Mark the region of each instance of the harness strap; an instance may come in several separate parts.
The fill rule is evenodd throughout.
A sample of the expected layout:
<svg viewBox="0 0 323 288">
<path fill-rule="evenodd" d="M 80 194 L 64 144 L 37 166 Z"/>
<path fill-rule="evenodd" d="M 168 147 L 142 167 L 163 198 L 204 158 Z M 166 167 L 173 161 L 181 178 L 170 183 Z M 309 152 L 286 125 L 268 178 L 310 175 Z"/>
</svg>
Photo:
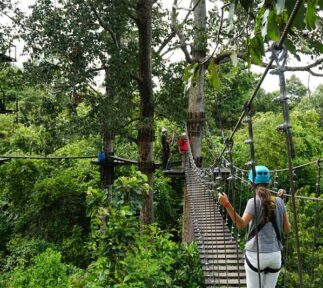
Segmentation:
<svg viewBox="0 0 323 288">
<path fill-rule="evenodd" d="M 276 233 L 277 239 L 280 245 L 282 239 L 281 238 L 281 234 L 278 227 L 275 212 L 274 214 L 274 210 L 271 216 L 270 220 Z"/>
<path fill-rule="evenodd" d="M 277 269 L 275 269 L 268 267 L 264 269 L 260 270 L 259 271 L 261 273 L 263 273 L 264 271 L 265 274 L 270 273 L 278 273 L 282 267 L 282 264 L 281 267 Z M 246 262 L 250 269 L 257 273 L 258 273 L 258 270 L 257 268 L 252 265 L 248 258 L 246 254 L 245 253 L 245 258 Z M 282 253 L 281 256 L 282 258 Z"/>
</svg>

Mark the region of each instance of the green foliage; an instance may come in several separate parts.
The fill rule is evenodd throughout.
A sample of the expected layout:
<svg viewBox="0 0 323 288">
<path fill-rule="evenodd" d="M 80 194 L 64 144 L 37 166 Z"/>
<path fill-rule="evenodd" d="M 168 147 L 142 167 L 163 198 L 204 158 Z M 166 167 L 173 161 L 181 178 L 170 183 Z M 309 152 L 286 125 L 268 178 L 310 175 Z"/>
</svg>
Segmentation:
<svg viewBox="0 0 323 288">
<path fill-rule="evenodd" d="M 170 229 L 174 230 L 173 234 L 174 233 L 179 230 L 178 227 L 180 225 L 179 221 L 181 220 L 182 208 L 182 198 L 183 193 L 181 190 L 183 184 L 181 180 L 177 183 L 173 183 L 170 178 L 165 177 L 162 173 L 155 173 L 153 191 L 154 189 L 154 214 L 157 222 L 159 226 L 164 229 Z"/>
<path fill-rule="evenodd" d="M 55 249 L 55 245 L 42 239 L 29 239 L 18 234 L 16 237 L 10 240 L 7 244 L 8 258 L 7 256 L 6 261 L 4 264 L 4 270 L 9 271 L 14 271 L 17 267 L 21 269 L 30 265 L 32 259 L 39 254 L 45 252 L 46 249 L 49 248 Z"/>
<path fill-rule="evenodd" d="M 80 270 L 75 273 L 69 277 L 68 284 L 67 288 L 102 288 L 109 287 L 107 283 L 109 283 L 110 277 L 114 277 L 110 268 L 110 261 L 106 257 L 102 256 L 91 262 L 91 263 L 86 270 Z"/>
<path fill-rule="evenodd" d="M 272 169 L 285 168 L 287 164 L 285 142 L 285 135 L 277 132 L 276 128 L 282 121 L 282 116 L 269 112 L 256 114 L 253 121 L 256 155 L 257 163 L 262 163 Z M 320 155 L 322 137 L 321 132 L 318 128 L 317 124 L 320 116 L 313 110 L 301 111 L 294 109 L 291 113 L 291 119 L 293 139 L 297 158 L 296 157 L 293 164 L 308 162 Z M 236 161 L 242 165 L 250 158 L 248 147 L 242 144 L 244 140 L 248 138 L 246 131 L 241 130 L 236 137 L 235 154 Z"/>
<path fill-rule="evenodd" d="M 149 227 L 137 242 L 137 246 L 128 254 L 122 262 L 125 269 L 122 284 L 115 285 L 115 287 L 200 287 L 203 285 L 201 279 L 201 271 L 197 260 L 196 247 L 192 245 L 180 246 L 169 240 L 170 235 L 164 234 L 154 227 Z M 194 264 L 197 269 L 192 272 L 190 264 Z"/>
<path fill-rule="evenodd" d="M 3 183 L 5 192 L 3 196 L 12 207 L 12 211 L 17 214 L 15 230 L 18 232 L 23 232 L 32 235 L 37 235 L 49 239 L 55 240 L 62 239 L 63 235 L 69 234 L 70 228 L 77 223 L 86 227 L 86 222 L 84 212 L 85 195 L 82 191 L 82 186 L 72 179 L 79 178 L 84 180 L 82 172 L 71 169 L 67 169 L 63 172 L 50 170 L 45 166 L 46 171 L 41 170 L 41 166 L 31 161 L 13 161 L 4 167 L 3 172 L 6 176 Z M 86 174 L 91 174 L 87 170 Z"/>
<path fill-rule="evenodd" d="M 319 97 L 320 93 L 316 91 L 313 96 L 305 96 L 306 89 L 302 89 L 302 85 L 295 85 L 295 95 L 299 95 L 299 99 L 293 99 L 293 108 L 290 112 L 291 129 L 295 152 L 295 156 L 293 159 L 293 165 L 295 166 L 313 161 L 319 159 L 322 155 L 322 143 L 323 135 L 319 125 L 321 117 L 317 109 L 320 106 L 315 103 L 320 103 Z M 302 261 L 304 276 L 304 287 L 320 287 L 322 280 L 322 268 L 320 264 L 322 259 L 322 226 L 320 221 L 322 208 L 320 202 L 298 200 L 296 204 Z M 277 131 L 276 127 L 283 122 L 282 115 L 276 111 L 264 113 L 260 112 L 256 113 L 253 118 L 253 130 L 254 134 L 256 159 L 257 163 L 268 166 L 272 170 L 282 168 L 286 168 L 287 158 L 285 136 Z M 293 215 L 291 211 L 291 200 L 287 205 L 288 211 L 292 225 L 292 232 L 287 243 L 285 243 L 285 249 L 287 249 L 286 267 L 282 270 L 278 286 L 286 282 L 286 287 L 294 287 L 299 285 L 299 281 L 297 271 L 297 256 L 295 238 L 293 224 Z M 296 195 L 315 197 L 317 174 L 317 166 L 315 164 L 300 168 L 295 171 L 295 179 Z M 235 136 L 234 154 L 235 164 L 241 167 L 250 159 L 250 148 L 242 142 L 248 138 L 247 129 L 241 129 Z M 278 175 L 279 188 L 284 188 L 289 189 L 289 180 L 286 172 L 280 172 Z M 243 193 L 243 207 L 248 196 L 252 195 Z M 255 106 L 260 107 L 261 102 L 257 102 Z"/>
<path fill-rule="evenodd" d="M 61 256 L 59 252 L 55 251 L 50 248 L 49 247 L 46 251 L 39 255 L 34 257 L 30 266 L 27 269 L 17 268 L 8 280 L 6 284 L 8 288 L 21 288 L 25 287 L 27 288 L 31 287 L 36 288 L 46 287 L 51 288 L 59 288 L 67 286 L 68 276 L 70 269 L 67 265 L 61 262 Z"/>
<path fill-rule="evenodd" d="M 107 196 L 104 191 L 100 191 L 93 189 L 88 190 L 87 202 L 90 208 L 87 212 L 91 217 L 91 227 L 89 249 L 96 258 L 102 255 L 109 255 L 113 261 L 113 265 L 119 265 L 119 258 L 122 257 L 134 241 L 134 234 L 138 231 L 139 225 L 137 218 L 133 216 L 130 206 L 124 205 L 117 209 L 110 206 L 107 207 Z"/>
<path fill-rule="evenodd" d="M 218 66 L 216 68 L 221 84 L 220 88 L 216 89 L 207 89 L 205 97 L 208 104 L 206 107 L 206 112 L 212 129 L 214 124 L 217 129 L 228 129 L 234 126 L 241 114 L 241 109 L 251 93 L 254 87 L 256 79 L 254 75 L 245 70 L 244 66 L 239 64 L 237 67 L 233 67 L 230 63 L 225 65 Z M 215 123 L 210 122 L 215 118 Z"/>
<path fill-rule="evenodd" d="M 292 1 L 279 0 L 273 1 L 260 1 L 262 2 L 240 0 L 242 1 L 236 1 L 231 0 L 231 6 L 239 17 L 242 13 L 239 8 L 238 2 L 244 9 L 248 13 L 252 13 L 256 16 L 253 25 L 253 32 L 250 38 L 246 42 L 250 57 L 250 61 L 255 64 L 260 64 L 265 53 L 264 46 L 272 41 L 278 41 L 288 20 L 291 15 L 296 2 Z M 298 52 L 319 55 L 322 51 L 322 45 L 317 33 L 314 32 L 316 29 L 320 31 L 322 30 L 321 16 L 319 6 L 320 1 L 314 0 L 307 0 L 302 3 L 295 16 L 291 30 L 294 32 L 287 35 L 286 46 L 293 55 L 300 59 Z"/>
<path fill-rule="evenodd" d="M 192 245 L 182 246 L 170 240 L 172 235 L 161 231 L 158 227 L 148 226 L 139 231 L 138 217 L 133 215 L 136 211 L 132 194 L 146 193 L 138 188 L 144 184 L 139 182 L 146 180 L 144 176 L 138 172 L 136 176 L 127 178 L 123 177 L 116 182 L 117 193 L 123 193 L 127 197 L 121 197 L 121 201 L 115 201 L 109 206 L 107 196 L 103 191 L 92 189 L 88 191 L 87 203 L 89 208 L 88 213 L 91 217 L 91 230 L 89 247 L 95 260 L 90 265 L 85 273 L 80 276 L 73 276 L 71 282 L 76 283 L 76 278 L 81 278 L 78 283 L 87 287 L 167 287 L 202 287 L 201 272 L 196 247 Z M 192 272 L 192 263 L 197 264 Z"/>
<path fill-rule="evenodd" d="M 131 209 L 134 214 L 138 213 L 142 207 L 144 196 L 148 194 L 149 190 L 149 186 L 147 183 L 147 176 L 138 171 L 131 177 L 120 177 L 115 181 L 114 186 L 114 196 L 112 200 L 112 204 L 116 207 L 121 207 L 124 205 L 130 205 Z"/>
<path fill-rule="evenodd" d="M 307 110 L 309 108 L 314 108 L 320 116 L 319 123 L 318 123 L 320 127 L 323 127 L 323 85 L 320 85 L 316 90 L 312 96 L 307 98 L 306 100 L 302 101 L 302 103 L 301 108 L 302 106 L 304 110 Z"/>
<path fill-rule="evenodd" d="M 166 118 L 178 125 L 182 126 L 182 119 L 184 119 L 186 115 L 187 105 L 187 98 L 184 92 L 184 85 L 187 81 L 190 76 L 189 68 L 184 69 L 186 64 L 181 62 L 179 63 L 169 64 L 168 68 L 165 67 L 164 73 L 160 76 L 161 88 L 155 93 L 156 103 L 156 111 L 157 117 L 162 119 Z"/>
<path fill-rule="evenodd" d="M 211 84 L 214 89 L 219 89 L 221 84 L 220 85 L 220 81 L 218 73 L 218 69 L 216 65 L 211 61 L 208 67 L 208 77 Z"/>
<path fill-rule="evenodd" d="M 85 244 L 88 240 L 88 232 L 82 227 L 77 225 L 73 225 L 72 232 L 63 239 L 59 246 L 59 248 L 62 254 L 62 261 L 65 263 L 71 263 L 77 267 L 86 268 L 90 262 L 90 254 Z"/>
<path fill-rule="evenodd" d="M 319 287 L 323 281 L 322 274 L 322 257 L 323 253 L 322 246 L 322 238 L 323 228 L 322 223 L 320 220 L 322 216 L 322 202 L 307 201 L 299 200 L 297 202 L 298 225 L 301 251 L 304 283 L 304 287 Z M 293 232 L 285 245 L 287 247 L 288 251 L 286 262 L 287 263 L 284 273 L 287 280 L 287 287 L 295 287 L 299 282 L 298 276 L 296 272 L 297 270 L 297 257 L 296 248 L 295 235 Z M 316 197 L 315 193 L 311 193 L 309 187 L 303 186 L 297 193 L 311 197 Z M 291 205 L 288 206 L 289 210 L 291 210 Z M 293 225 L 293 218 L 290 219 Z M 284 274 L 280 277 L 283 278 Z"/>
<path fill-rule="evenodd" d="M 185 87 L 184 91 L 187 92 L 193 87 L 195 86 L 200 74 L 200 68 L 201 68 L 198 63 L 193 63 L 195 64 L 189 64 L 186 68 L 183 75 L 183 81 L 185 81 L 187 83 Z"/>
</svg>

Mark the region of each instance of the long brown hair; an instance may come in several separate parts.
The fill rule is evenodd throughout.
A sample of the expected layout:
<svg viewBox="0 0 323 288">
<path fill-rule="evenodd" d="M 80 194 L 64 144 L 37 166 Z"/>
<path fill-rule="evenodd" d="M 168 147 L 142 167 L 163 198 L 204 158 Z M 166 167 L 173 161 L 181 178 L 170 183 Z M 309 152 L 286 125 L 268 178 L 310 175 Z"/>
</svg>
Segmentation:
<svg viewBox="0 0 323 288">
<path fill-rule="evenodd" d="M 257 185 L 256 188 L 257 195 L 258 195 L 261 201 L 261 204 L 263 208 L 263 215 L 265 223 L 270 221 L 271 211 L 272 213 L 271 206 L 271 194 L 269 190 L 267 189 L 266 188 L 267 185 L 266 185 L 260 184 L 262 185 Z"/>
</svg>

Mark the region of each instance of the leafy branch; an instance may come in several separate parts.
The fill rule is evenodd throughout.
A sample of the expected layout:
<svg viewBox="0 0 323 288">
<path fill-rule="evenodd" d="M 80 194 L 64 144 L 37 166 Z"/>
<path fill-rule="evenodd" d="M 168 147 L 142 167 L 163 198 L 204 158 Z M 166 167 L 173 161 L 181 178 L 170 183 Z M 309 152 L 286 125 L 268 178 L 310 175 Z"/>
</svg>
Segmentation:
<svg viewBox="0 0 323 288">
<path fill-rule="evenodd" d="M 109 33 L 113 41 L 117 48 L 119 48 L 119 45 L 115 34 L 111 27 L 108 26 L 102 19 L 99 14 L 94 5 L 91 1 L 87 1 L 87 2 L 90 7 L 92 11 L 95 15 L 100 25 L 103 29 Z"/>
</svg>

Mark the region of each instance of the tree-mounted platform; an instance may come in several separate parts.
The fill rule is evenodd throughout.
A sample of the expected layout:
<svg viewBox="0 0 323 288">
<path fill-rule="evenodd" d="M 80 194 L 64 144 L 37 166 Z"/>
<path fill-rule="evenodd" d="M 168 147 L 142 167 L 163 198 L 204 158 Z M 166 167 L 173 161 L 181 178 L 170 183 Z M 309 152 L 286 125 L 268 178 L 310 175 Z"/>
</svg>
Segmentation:
<svg viewBox="0 0 323 288">
<path fill-rule="evenodd" d="M 183 169 L 179 169 L 178 167 L 178 169 L 174 168 L 175 169 L 165 170 L 163 171 L 164 175 L 172 178 L 183 178 L 184 180 L 185 176 L 185 173 Z"/>
<path fill-rule="evenodd" d="M 107 156 L 105 161 L 95 160 L 91 161 L 92 164 L 97 165 L 103 165 L 101 166 L 108 165 L 114 165 L 112 166 L 121 165 L 137 165 L 138 163 L 137 161 L 123 158 L 121 157 L 109 155 Z"/>
<path fill-rule="evenodd" d="M 0 104 L 0 114 L 11 114 L 16 113 L 19 111 L 15 109 L 6 109 L 2 107 L 1 106 Z"/>
</svg>

